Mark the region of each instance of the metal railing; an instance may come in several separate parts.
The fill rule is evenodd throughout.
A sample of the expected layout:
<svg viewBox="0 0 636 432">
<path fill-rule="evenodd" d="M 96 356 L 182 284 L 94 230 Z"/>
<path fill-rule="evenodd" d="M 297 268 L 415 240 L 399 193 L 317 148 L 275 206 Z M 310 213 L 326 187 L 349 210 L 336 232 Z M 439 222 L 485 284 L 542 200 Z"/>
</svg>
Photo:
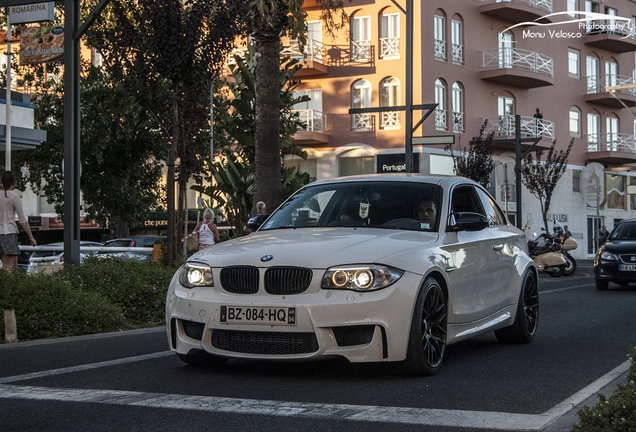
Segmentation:
<svg viewBox="0 0 636 432">
<path fill-rule="evenodd" d="M 456 133 L 461 133 L 465 132 L 464 125 L 464 113 L 462 112 L 453 111 L 452 113 L 453 119 L 453 132 Z"/>
<path fill-rule="evenodd" d="M 532 117 L 524 116 L 520 116 L 521 124 L 520 122 L 521 133 L 523 137 L 540 137 L 546 139 L 554 140 L 555 135 L 554 128 L 554 122 L 544 119 L 539 119 Z M 489 121 L 484 133 L 488 134 L 494 131 L 500 136 L 515 136 L 515 115 L 504 115 L 481 118 Z"/>
<path fill-rule="evenodd" d="M 481 0 L 481 2 L 485 4 L 500 3 L 512 3 L 519 4 L 532 7 L 540 10 L 545 12 L 552 13 L 553 9 L 552 4 L 552 0 Z"/>
<path fill-rule="evenodd" d="M 608 92 L 605 87 L 614 86 L 625 86 L 634 84 L 634 80 L 632 77 L 613 74 L 590 76 L 586 77 L 587 85 L 587 94 L 598 94 Z M 636 89 L 632 88 L 626 89 L 617 89 L 610 91 L 614 93 L 635 96 L 636 94 Z"/>
<path fill-rule="evenodd" d="M 324 112 L 311 109 L 304 110 L 296 110 L 299 114 L 299 119 L 306 124 L 306 128 L 299 128 L 298 131 L 311 132 L 323 132 L 326 128 L 326 116 L 322 113 Z"/>
<path fill-rule="evenodd" d="M 401 127 L 400 118 L 400 113 L 397 111 L 391 111 L 389 112 L 382 112 L 381 119 L 381 123 L 380 127 L 383 129 L 397 129 Z"/>
<path fill-rule="evenodd" d="M 301 50 L 299 41 L 295 39 L 282 41 L 283 48 L 280 55 L 284 56 L 307 61 L 321 61 L 324 57 L 325 45 L 320 41 L 311 39 L 307 40 L 304 51 Z"/>
<path fill-rule="evenodd" d="M 463 45 L 457 44 L 452 44 L 452 61 L 455 62 L 459 63 L 463 63 Z"/>
<path fill-rule="evenodd" d="M 351 40 L 351 61 L 355 62 L 358 61 L 369 61 L 371 58 L 371 41 L 367 40 L 361 40 L 357 41 Z"/>
<path fill-rule="evenodd" d="M 367 131 L 372 130 L 373 122 L 373 118 L 372 114 L 368 113 L 361 113 L 357 114 L 352 114 L 352 131 Z"/>
<path fill-rule="evenodd" d="M 613 134 L 590 134 L 586 135 L 588 146 L 588 152 L 609 151 L 613 151 L 629 153 L 636 153 L 636 137 L 633 135 L 618 133 Z"/>
<path fill-rule="evenodd" d="M 443 109 L 435 109 L 435 128 L 438 129 L 446 130 L 448 129 L 447 122 L 447 111 Z"/>
<path fill-rule="evenodd" d="M 486 69 L 516 69 L 530 71 L 551 77 L 553 77 L 553 59 L 540 53 L 514 48 L 499 48 L 483 51 L 483 61 L 482 66 Z"/>
<path fill-rule="evenodd" d="M 380 57 L 384 58 L 385 57 L 399 57 L 400 54 L 399 49 L 400 48 L 399 41 L 399 37 L 394 37 L 390 38 L 380 38 Z"/>
<path fill-rule="evenodd" d="M 434 42 L 434 54 L 435 58 L 444 59 L 446 59 L 446 41 L 444 40 L 439 40 L 435 39 Z"/>
</svg>

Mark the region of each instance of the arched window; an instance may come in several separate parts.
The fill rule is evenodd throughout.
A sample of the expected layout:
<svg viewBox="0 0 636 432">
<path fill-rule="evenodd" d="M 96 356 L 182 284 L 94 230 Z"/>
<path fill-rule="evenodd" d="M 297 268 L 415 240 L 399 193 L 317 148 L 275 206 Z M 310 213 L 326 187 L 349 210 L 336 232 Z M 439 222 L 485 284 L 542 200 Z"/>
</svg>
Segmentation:
<svg viewBox="0 0 636 432">
<path fill-rule="evenodd" d="M 620 143 L 619 130 L 619 119 L 615 117 L 608 116 L 606 119 L 606 124 L 607 146 L 607 150 L 612 151 L 618 151 Z"/>
<path fill-rule="evenodd" d="M 380 58 L 384 59 L 389 58 L 399 58 L 400 53 L 399 49 L 400 27 L 399 29 L 400 15 L 396 12 L 384 12 L 380 17 Z"/>
<path fill-rule="evenodd" d="M 452 62 L 463 64 L 463 26 L 461 21 L 457 19 L 453 19 L 451 23 L 451 32 L 452 54 Z"/>
<path fill-rule="evenodd" d="M 400 83 L 398 79 L 393 77 L 389 77 L 382 81 L 380 90 L 381 92 L 381 106 L 383 107 L 400 106 Z M 400 128 L 400 120 L 399 111 L 381 112 L 381 128 L 386 129 L 396 129 Z"/>
<path fill-rule="evenodd" d="M 581 137 L 581 125 L 580 110 L 574 106 L 569 109 L 569 128 L 570 136 L 575 137 Z"/>
<path fill-rule="evenodd" d="M 463 97 L 464 98 L 462 85 L 455 81 L 452 86 L 452 92 L 453 132 L 458 133 L 462 133 L 465 131 L 464 124 Z"/>
<path fill-rule="evenodd" d="M 435 126 L 437 130 L 447 130 L 448 128 L 447 124 L 446 103 L 446 84 L 438 78 L 435 82 L 435 102 L 437 105 L 435 112 Z"/>
<path fill-rule="evenodd" d="M 351 104 L 352 108 L 371 108 L 371 83 L 366 80 L 358 80 L 353 84 L 351 92 Z M 370 113 L 362 113 L 358 114 L 353 114 L 352 123 L 352 127 L 354 131 L 359 130 L 370 130 L 372 127 L 372 117 Z"/>
<path fill-rule="evenodd" d="M 436 58 L 441 59 L 446 59 L 446 38 L 445 21 L 445 17 L 437 14 L 434 17 L 434 54 Z"/>
</svg>

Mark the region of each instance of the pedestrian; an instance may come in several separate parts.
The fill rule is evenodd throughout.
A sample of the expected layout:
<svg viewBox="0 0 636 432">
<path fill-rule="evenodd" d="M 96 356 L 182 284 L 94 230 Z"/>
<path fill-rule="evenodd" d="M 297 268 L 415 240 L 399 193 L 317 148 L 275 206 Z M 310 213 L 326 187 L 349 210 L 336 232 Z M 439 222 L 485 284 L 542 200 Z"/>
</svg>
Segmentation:
<svg viewBox="0 0 636 432">
<path fill-rule="evenodd" d="M 607 230 L 605 225 L 602 225 L 601 230 L 600 228 L 597 232 L 597 241 L 598 247 L 605 243 L 609 235 L 609 233 Z"/>
<path fill-rule="evenodd" d="M 213 221 L 214 217 L 214 213 L 212 209 L 206 208 L 203 214 L 203 221 L 200 221 L 194 229 L 193 234 L 198 232 L 198 238 L 199 242 L 198 251 L 202 250 L 215 244 L 220 242 L 218 228 Z"/>
<path fill-rule="evenodd" d="M 532 116 L 535 118 L 536 136 L 537 136 L 541 135 L 543 127 L 542 126 L 542 120 L 543 116 L 539 108 L 536 108 L 536 113 Z"/>
<path fill-rule="evenodd" d="M 256 207 L 257 213 L 253 214 L 248 217 L 248 222 L 250 221 L 249 220 L 256 216 L 263 215 L 266 213 L 266 205 L 263 201 L 259 201 L 256 205 Z M 250 228 L 248 226 L 246 221 L 245 227 L 244 225 L 243 230 L 246 234 L 250 234 L 252 232 Z"/>
<path fill-rule="evenodd" d="M 569 237 L 573 236 L 572 235 L 567 225 L 565 225 L 564 228 L 564 234 Z"/>
<path fill-rule="evenodd" d="M 0 194 L 0 252 L 3 270 L 11 270 L 14 264 L 15 259 L 20 253 L 18 245 L 18 228 L 15 219 L 16 213 L 20 223 L 29 237 L 30 242 L 32 246 L 36 246 L 37 242 L 33 236 L 23 210 L 21 201 L 18 195 L 12 192 L 16 182 L 15 175 L 12 171 L 5 171 L 0 180 L 2 184 L 3 190 Z"/>
</svg>

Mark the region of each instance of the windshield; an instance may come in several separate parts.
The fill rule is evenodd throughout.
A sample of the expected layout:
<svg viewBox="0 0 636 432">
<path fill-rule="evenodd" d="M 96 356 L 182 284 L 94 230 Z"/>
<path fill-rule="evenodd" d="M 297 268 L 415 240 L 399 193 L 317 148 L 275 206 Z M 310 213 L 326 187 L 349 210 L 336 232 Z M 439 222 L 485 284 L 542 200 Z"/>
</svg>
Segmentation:
<svg viewBox="0 0 636 432">
<path fill-rule="evenodd" d="M 439 224 L 439 211 L 441 204 L 441 187 L 435 184 L 407 182 L 366 182 L 340 183 L 307 187 L 293 196 L 266 221 L 261 230 L 285 228 L 318 227 L 366 227 L 431 231 L 437 231 Z"/>
<path fill-rule="evenodd" d="M 636 240 L 636 223 L 620 223 L 613 231 L 610 236 L 610 240 Z"/>
</svg>

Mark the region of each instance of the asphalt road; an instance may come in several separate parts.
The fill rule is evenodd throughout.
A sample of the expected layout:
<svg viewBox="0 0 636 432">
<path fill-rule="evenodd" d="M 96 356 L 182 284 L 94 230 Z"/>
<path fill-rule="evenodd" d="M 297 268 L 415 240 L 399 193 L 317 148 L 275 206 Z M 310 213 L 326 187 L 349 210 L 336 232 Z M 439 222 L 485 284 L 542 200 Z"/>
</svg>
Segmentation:
<svg viewBox="0 0 636 432">
<path fill-rule="evenodd" d="M 410 378 L 392 364 L 353 364 L 340 360 L 312 362 L 253 362 L 233 360 L 218 368 L 198 368 L 186 365 L 168 351 L 165 330 L 156 329 L 0 345 L 0 431 L 196 431 L 207 430 L 242 431 L 330 430 L 399 431 L 540 430 L 552 432 L 570 429 L 580 404 L 593 404 L 600 388 L 609 393 L 625 376 L 628 355 L 636 344 L 636 287 L 623 288 L 616 286 L 605 292 L 597 291 L 584 267 L 572 278 L 540 277 L 540 328 L 536 338 L 530 345 L 501 345 L 492 334 L 448 347 L 446 361 L 437 375 L 427 378 Z"/>
</svg>

